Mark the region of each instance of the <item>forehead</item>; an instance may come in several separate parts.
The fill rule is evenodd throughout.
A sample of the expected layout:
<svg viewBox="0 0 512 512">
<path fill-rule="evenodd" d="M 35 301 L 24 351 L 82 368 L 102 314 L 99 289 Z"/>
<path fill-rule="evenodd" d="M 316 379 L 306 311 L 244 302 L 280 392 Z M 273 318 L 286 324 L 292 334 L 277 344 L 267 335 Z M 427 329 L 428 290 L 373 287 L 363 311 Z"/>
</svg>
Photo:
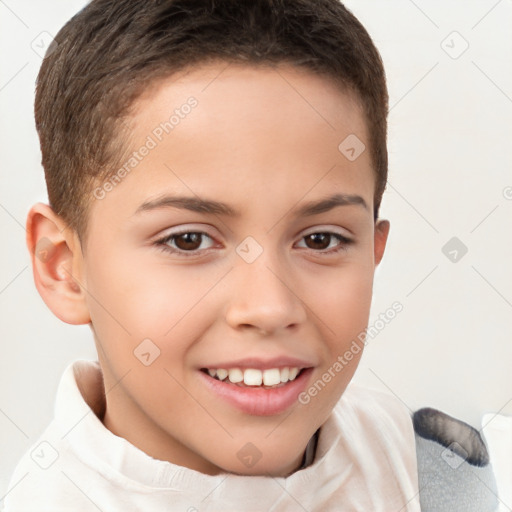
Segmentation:
<svg viewBox="0 0 512 512">
<path fill-rule="evenodd" d="M 153 84 L 134 104 L 125 122 L 129 132 L 126 141 L 125 170 L 101 203 L 101 208 L 112 207 L 128 216 L 151 197 L 161 196 L 163 192 L 201 196 L 226 202 L 227 197 L 241 212 L 249 197 L 260 203 L 263 192 L 267 201 L 296 201 L 309 194 L 323 195 L 342 185 L 342 193 L 351 194 L 364 192 L 368 203 L 372 203 L 373 183 L 369 151 L 364 151 L 356 161 L 350 161 L 340 150 L 343 141 L 354 136 L 367 146 L 367 130 L 358 99 L 326 77 L 284 64 L 277 67 L 244 65 L 221 62 L 186 70 Z"/>
<path fill-rule="evenodd" d="M 251 65 L 233 62 L 216 61 L 211 63 L 185 68 L 169 77 L 157 80 L 146 89 L 133 104 L 129 117 L 134 127 L 149 128 L 146 122 L 152 123 L 156 113 L 160 117 L 176 109 L 193 95 L 202 106 L 195 114 L 196 123 L 203 121 L 209 122 L 214 116 L 219 128 L 236 121 L 250 121 L 259 132 L 263 131 L 271 117 L 277 122 L 281 113 L 286 113 L 289 128 L 297 131 L 298 126 L 291 126 L 294 120 L 301 119 L 306 129 L 317 127 L 333 131 L 352 129 L 365 136 L 366 132 L 362 106 L 359 96 L 350 89 L 324 74 L 319 74 L 307 69 L 284 63 L 273 66 L 266 64 Z"/>
</svg>

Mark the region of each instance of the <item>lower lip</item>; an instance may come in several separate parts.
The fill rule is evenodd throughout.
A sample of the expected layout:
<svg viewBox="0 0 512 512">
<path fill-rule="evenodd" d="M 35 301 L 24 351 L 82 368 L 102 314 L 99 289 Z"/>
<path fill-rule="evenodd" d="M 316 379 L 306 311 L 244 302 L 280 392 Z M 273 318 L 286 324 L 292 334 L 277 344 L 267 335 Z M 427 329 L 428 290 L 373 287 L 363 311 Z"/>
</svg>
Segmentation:
<svg viewBox="0 0 512 512">
<path fill-rule="evenodd" d="M 243 387 L 215 379 L 202 371 L 199 371 L 201 377 L 209 388 L 216 394 L 235 407 L 247 414 L 263 416 L 277 415 L 285 411 L 297 401 L 298 396 L 305 388 L 313 369 L 307 368 L 293 381 L 289 381 L 286 385 L 274 388 L 259 388 Z"/>
</svg>

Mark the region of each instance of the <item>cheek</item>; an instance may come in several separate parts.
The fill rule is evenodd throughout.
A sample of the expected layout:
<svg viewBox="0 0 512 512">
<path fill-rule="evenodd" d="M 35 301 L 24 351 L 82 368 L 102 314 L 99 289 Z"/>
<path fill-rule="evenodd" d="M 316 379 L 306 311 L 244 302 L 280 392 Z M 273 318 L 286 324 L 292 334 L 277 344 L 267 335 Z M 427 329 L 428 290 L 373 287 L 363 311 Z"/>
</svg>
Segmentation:
<svg viewBox="0 0 512 512">
<path fill-rule="evenodd" d="M 313 418 L 319 424 L 325 421 L 352 378 L 356 370 L 363 352 L 362 334 L 367 327 L 372 296 L 373 276 L 373 266 L 362 263 L 349 265 L 331 274 L 329 279 L 317 280 L 323 285 L 315 287 L 315 293 L 309 294 L 311 308 L 321 321 L 315 323 L 320 329 L 326 351 L 323 363 L 310 387 L 305 392 L 302 399 L 307 411 L 308 418 Z"/>
<path fill-rule="evenodd" d="M 192 332 L 203 324 L 207 324 L 212 316 L 211 307 L 208 306 L 208 294 L 222 276 L 222 272 L 204 269 L 200 271 L 196 268 L 177 265 L 153 264 L 147 266 L 150 270 L 138 273 L 134 276 L 127 276 L 122 285 L 120 292 L 124 297 L 124 306 L 133 326 L 133 330 L 145 336 L 151 333 L 155 336 L 166 339 L 174 337 L 174 332 L 185 326 Z"/>
<path fill-rule="evenodd" d="M 315 314 L 319 316 L 325 325 L 325 335 L 327 339 L 334 340 L 342 343 L 357 336 L 361 330 L 365 328 L 368 320 L 372 297 L 373 277 L 373 267 L 362 263 L 341 267 L 335 272 L 331 272 L 324 278 L 317 279 L 313 291 L 308 294 Z"/>
<path fill-rule="evenodd" d="M 154 254 L 149 258 L 145 255 L 131 258 L 123 257 L 110 251 L 103 251 L 109 256 L 90 261 L 87 276 L 88 300 L 93 326 L 100 340 L 109 340 L 113 350 L 126 352 L 127 357 L 133 357 L 132 350 L 143 340 L 147 338 L 152 339 L 163 352 L 170 343 L 174 352 L 179 350 L 194 333 L 201 332 L 214 316 L 206 300 L 208 293 L 222 277 L 226 271 L 210 268 L 200 272 L 196 269 L 182 265 L 167 265 L 161 261 L 157 261 Z"/>
</svg>

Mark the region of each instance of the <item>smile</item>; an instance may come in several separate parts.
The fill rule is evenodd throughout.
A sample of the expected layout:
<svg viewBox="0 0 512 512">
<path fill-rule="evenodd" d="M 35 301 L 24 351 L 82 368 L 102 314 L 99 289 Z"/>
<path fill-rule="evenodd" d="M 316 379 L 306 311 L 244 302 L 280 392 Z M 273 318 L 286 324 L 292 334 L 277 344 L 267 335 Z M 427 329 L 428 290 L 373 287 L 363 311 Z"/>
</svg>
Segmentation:
<svg viewBox="0 0 512 512">
<path fill-rule="evenodd" d="M 241 386 L 274 387 L 283 385 L 290 381 L 294 381 L 302 369 L 297 367 L 286 367 L 282 368 L 274 368 L 262 370 L 253 368 L 243 369 L 238 368 L 226 369 L 205 369 L 202 371 L 207 371 L 210 376 L 221 381 L 228 381 L 233 384 L 240 384 Z"/>
<path fill-rule="evenodd" d="M 203 368 L 198 373 L 203 383 L 216 399 L 220 398 L 224 402 L 247 414 L 261 416 L 279 415 L 294 406 L 302 406 L 298 401 L 298 395 L 306 389 L 314 368 L 285 367 L 281 368 L 274 367 L 263 370 L 251 368 L 243 369 L 238 368 L 222 369 L 211 369 Z"/>
</svg>

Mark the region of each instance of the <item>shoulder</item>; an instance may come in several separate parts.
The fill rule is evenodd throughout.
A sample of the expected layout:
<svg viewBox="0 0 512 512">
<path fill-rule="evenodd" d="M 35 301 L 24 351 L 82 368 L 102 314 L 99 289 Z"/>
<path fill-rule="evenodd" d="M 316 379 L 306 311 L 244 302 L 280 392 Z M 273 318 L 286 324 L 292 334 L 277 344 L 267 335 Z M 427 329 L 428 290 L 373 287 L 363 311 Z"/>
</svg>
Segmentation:
<svg viewBox="0 0 512 512">
<path fill-rule="evenodd" d="M 94 492 L 104 493 L 110 491 L 111 483 L 105 479 L 99 469 L 86 463 L 77 456 L 76 447 L 70 442 L 59 424 L 53 421 L 35 442 L 27 450 L 19 461 L 13 473 L 9 483 L 4 512 L 20 512 L 25 511 L 52 512 L 68 510 L 79 510 L 85 512 L 98 510 L 89 497 Z"/>
<path fill-rule="evenodd" d="M 372 465 L 390 470 L 397 475 L 407 476 L 414 486 L 417 479 L 417 466 L 415 438 L 411 413 L 405 404 L 392 394 L 386 392 L 351 384 L 346 391 L 334 409 L 333 413 L 344 438 L 347 449 L 352 452 L 353 456 L 365 461 L 364 465 Z"/>
<path fill-rule="evenodd" d="M 398 429 L 402 432 L 408 432 L 412 439 L 414 435 L 412 419 L 412 413 L 404 403 L 398 398 L 390 393 L 366 387 L 351 383 L 347 388 L 335 408 L 335 413 L 341 417 L 349 416 L 359 423 L 363 423 L 369 428 L 373 428 L 380 431 L 385 430 L 394 430 Z"/>
<path fill-rule="evenodd" d="M 98 485 L 98 480 L 91 468 L 84 464 L 77 458 L 71 445 L 69 433 L 78 425 L 86 423 L 85 419 L 91 410 L 81 394 L 76 379 L 77 374 L 90 372 L 94 373 L 96 366 L 93 362 L 77 361 L 68 366 L 63 373 L 59 385 L 55 402 L 55 412 L 54 419 L 27 449 L 19 461 L 11 477 L 5 499 L 5 512 L 29 510 L 48 511 L 76 509 L 75 506 L 84 511 L 89 510 L 91 504 L 86 499 L 82 504 L 80 493 L 75 483 L 77 479 L 83 481 L 85 479 Z"/>
<path fill-rule="evenodd" d="M 416 472 L 416 455 L 413 422 L 410 410 L 396 397 L 389 393 L 351 383 L 334 408 L 333 415 L 344 438 L 355 447 L 359 447 L 362 453 L 388 461 L 391 465 L 401 465 L 406 464 L 412 471 Z"/>
<path fill-rule="evenodd" d="M 395 509 L 412 510 L 419 510 L 417 466 L 415 442 L 412 418 L 409 409 L 396 397 L 388 393 L 356 385 L 351 383 L 336 405 L 330 418 L 322 428 L 327 427 L 325 433 L 330 444 L 335 446 L 339 465 L 346 468 L 350 467 L 354 476 L 353 485 L 373 494 L 381 500 L 388 500 L 387 504 L 401 504 Z"/>
<path fill-rule="evenodd" d="M 46 511 L 55 510 L 55 505 L 68 504 L 72 503 L 66 501 L 67 495 L 73 494 L 72 489 L 66 489 L 70 483 L 66 477 L 67 473 L 67 466 L 65 462 L 67 457 L 65 441 L 60 440 L 60 432 L 52 422 L 40 436 L 26 451 L 18 463 L 11 477 L 5 499 L 5 512 L 31 510 Z"/>
</svg>

